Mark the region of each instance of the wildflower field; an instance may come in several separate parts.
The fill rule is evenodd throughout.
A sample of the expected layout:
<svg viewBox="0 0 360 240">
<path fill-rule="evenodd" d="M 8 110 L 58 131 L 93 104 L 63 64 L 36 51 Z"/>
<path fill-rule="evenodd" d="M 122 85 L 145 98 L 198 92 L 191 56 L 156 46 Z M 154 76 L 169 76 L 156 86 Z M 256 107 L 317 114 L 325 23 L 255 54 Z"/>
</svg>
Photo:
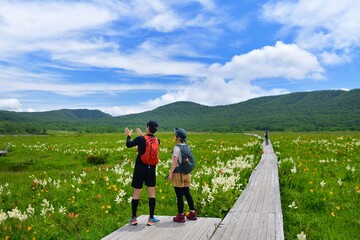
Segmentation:
<svg viewBox="0 0 360 240">
<path fill-rule="evenodd" d="M 5 149 L 5 143 L 9 143 L 9 155 L 0 158 L 0 239 L 100 239 L 128 222 L 131 214 L 130 203 L 132 192 L 131 181 L 136 149 L 125 148 L 125 134 L 62 134 L 43 136 L 0 136 L 0 149 Z M 279 176 L 284 225 L 285 239 L 359 239 L 360 233 L 360 134 L 356 132 L 342 133 L 270 133 L 270 139 L 279 161 Z M 232 206 L 246 185 L 249 177 L 261 158 L 262 139 L 246 134 L 189 133 L 189 144 L 193 150 L 197 163 L 193 176 L 192 194 L 200 217 L 223 217 Z M 173 133 L 160 133 L 156 135 L 161 139 L 160 152 L 161 160 L 157 169 L 156 215 L 175 215 L 177 211 L 175 194 L 169 181 L 164 179 L 169 170 L 173 145 Z M 143 190 L 138 211 L 138 215 L 148 215 L 147 192 Z"/>
<path fill-rule="evenodd" d="M 285 239 L 329 239 L 350 240 L 360 239 L 360 133 L 296 133 L 278 134 L 271 134 L 271 141 L 279 162 L 279 175 Z"/>
<path fill-rule="evenodd" d="M 9 154 L 0 158 L 0 239 L 100 239 L 127 223 L 131 216 L 131 206 L 130 202 L 132 194 L 131 181 L 136 152 L 136 148 L 125 148 L 125 134 L 102 134 L 94 135 L 62 134 L 43 136 L 0 136 L 0 149 L 5 148 L 5 143 L 9 143 Z M 233 205 L 244 188 L 252 171 L 256 166 L 261 157 L 262 139 L 244 134 L 223 134 L 211 133 L 205 134 L 189 133 L 189 145 L 193 150 L 197 163 L 193 176 L 192 192 L 199 217 L 223 217 Z M 171 153 L 174 145 L 172 133 L 160 133 L 156 135 L 161 139 L 160 152 L 160 162 L 157 169 L 156 215 L 175 215 L 177 211 L 175 193 L 169 181 L 165 179 L 171 165 Z M 148 215 L 148 203 L 147 194 L 144 189 L 141 197 L 138 211 L 139 215 Z"/>
</svg>

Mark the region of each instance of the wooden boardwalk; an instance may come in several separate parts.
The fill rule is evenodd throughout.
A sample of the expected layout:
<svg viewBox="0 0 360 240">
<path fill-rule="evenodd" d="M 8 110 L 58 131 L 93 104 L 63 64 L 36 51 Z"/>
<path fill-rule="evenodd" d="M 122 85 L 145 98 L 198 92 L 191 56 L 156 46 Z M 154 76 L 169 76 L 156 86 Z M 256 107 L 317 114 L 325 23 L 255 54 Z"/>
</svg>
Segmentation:
<svg viewBox="0 0 360 240">
<path fill-rule="evenodd" d="M 177 223 L 172 220 L 173 216 L 155 216 L 160 219 L 160 223 L 156 225 L 150 226 L 146 226 L 148 216 L 142 215 L 138 218 L 138 226 L 132 226 L 128 224 L 117 230 L 104 238 L 102 240 L 116 240 L 120 239 L 135 240 L 144 240 L 142 239 L 150 240 L 186 240 L 206 240 L 210 238 L 221 221 L 221 218 L 199 218 L 195 221 L 187 221 L 184 223 Z"/>
<path fill-rule="evenodd" d="M 139 224 L 136 226 L 125 225 L 102 239 L 104 240 L 127 239 L 134 240 L 138 239 L 159 240 L 164 239 L 169 240 L 173 239 L 200 240 L 206 239 L 217 240 L 223 239 L 230 240 L 240 239 L 257 240 L 284 240 L 282 215 L 278 175 L 277 158 L 273 151 L 271 143 L 268 145 L 263 145 L 264 152 L 258 165 L 253 172 L 246 187 L 232 208 L 223 220 L 219 218 L 204 218 L 200 217 L 195 221 L 187 221 L 183 224 L 173 222 L 171 216 L 158 216 L 161 221 L 158 225 L 152 226 L 146 226 L 148 216 L 143 215 L 138 218 Z"/>
<path fill-rule="evenodd" d="M 246 187 L 232 208 L 228 213 L 214 234 L 211 239 L 217 240 L 220 239 L 238 239 L 261 240 L 284 240 L 282 213 L 280 197 L 280 191 L 278 177 L 278 171 L 277 158 L 273 151 L 271 143 L 268 145 L 263 145 L 264 152 L 258 165 L 253 172 Z"/>
</svg>

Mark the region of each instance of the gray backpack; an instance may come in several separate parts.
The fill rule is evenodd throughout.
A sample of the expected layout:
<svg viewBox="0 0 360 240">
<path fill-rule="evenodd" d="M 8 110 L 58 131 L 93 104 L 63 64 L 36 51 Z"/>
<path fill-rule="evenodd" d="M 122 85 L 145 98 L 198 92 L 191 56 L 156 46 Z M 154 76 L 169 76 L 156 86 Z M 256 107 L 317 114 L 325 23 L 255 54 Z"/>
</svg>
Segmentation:
<svg viewBox="0 0 360 240">
<path fill-rule="evenodd" d="M 192 152 L 188 145 L 180 144 L 176 145 L 180 148 L 181 152 L 182 159 L 181 163 L 178 159 L 179 166 L 178 167 L 180 173 L 184 173 L 186 174 L 191 173 L 195 166 L 195 160 Z"/>
</svg>

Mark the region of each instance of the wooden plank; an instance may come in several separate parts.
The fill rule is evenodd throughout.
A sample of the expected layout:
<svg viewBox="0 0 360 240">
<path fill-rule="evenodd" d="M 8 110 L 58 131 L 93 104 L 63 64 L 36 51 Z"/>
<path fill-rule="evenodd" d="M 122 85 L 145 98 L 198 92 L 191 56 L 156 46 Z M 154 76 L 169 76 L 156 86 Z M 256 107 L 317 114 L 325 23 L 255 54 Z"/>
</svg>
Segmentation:
<svg viewBox="0 0 360 240">
<path fill-rule="evenodd" d="M 267 226 L 268 222 L 267 220 L 268 216 L 267 215 L 269 214 L 266 214 L 262 213 L 261 216 L 261 220 L 260 218 L 258 229 L 258 233 L 256 238 L 252 238 L 255 239 L 257 239 L 262 240 L 267 238 Z"/>
<path fill-rule="evenodd" d="M 177 239 L 209 239 L 215 230 L 221 222 L 221 218 L 205 218 L 199 217 L 196 221 L 192 221 L 188 220 L 184 223 L 177 223 L 172 221 L 173 216 L 155 216 L 160 219 L 160 223 L 156 225 L 150 226 L 146 226 L 148 216 L 143 215 L 138 218 L 138 225 L 132 226 L 128 224 L 101 239 L 105 240 L 126 239 L 137 240 L 144 239 L 151 239 L 168 240 L 172 238 Z"/>
<path fill-rule="evenodd" d="M 267 232 L 266 239 L 271 240 L 272 240 L 276 239 L 275 228 L 275 214 L 271 213 L 270 213 L 268 214 L 267 215 L 267 221 L 268 219 L 267 228 Z"/>
<path fill-rule="evenodd" d="M 253 239 L 257 239 L 258 232 L 260 228 L 259 227 L 261 221 L 261 217 L 262 213 L 260 212 L 255 212 L 253 218 L 253 220 L 250 226 L 249 227 L 249 233 L 247 239 L 251 240 Z"/>
</svg>

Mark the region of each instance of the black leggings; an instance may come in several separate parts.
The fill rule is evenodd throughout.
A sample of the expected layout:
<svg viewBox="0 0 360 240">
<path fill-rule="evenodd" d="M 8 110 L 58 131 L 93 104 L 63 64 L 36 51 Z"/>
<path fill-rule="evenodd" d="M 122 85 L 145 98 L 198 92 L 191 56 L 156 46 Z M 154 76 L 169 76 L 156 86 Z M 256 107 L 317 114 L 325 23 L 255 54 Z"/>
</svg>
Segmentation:
<svg viewBox="0 0 360 240">
<path fill-rule="evenodd" d="M 194 206 L 194 202 L 192 197 L 190 193 L 190 188 L 188 187 L 174 187 L 177 198 L 177 201 L 178 213 L 183 213 L 184 211 L 184 202 L 183 197 L 184 195 L 188 203 L 190 210 L 195 210 Z"/>
</svg>

